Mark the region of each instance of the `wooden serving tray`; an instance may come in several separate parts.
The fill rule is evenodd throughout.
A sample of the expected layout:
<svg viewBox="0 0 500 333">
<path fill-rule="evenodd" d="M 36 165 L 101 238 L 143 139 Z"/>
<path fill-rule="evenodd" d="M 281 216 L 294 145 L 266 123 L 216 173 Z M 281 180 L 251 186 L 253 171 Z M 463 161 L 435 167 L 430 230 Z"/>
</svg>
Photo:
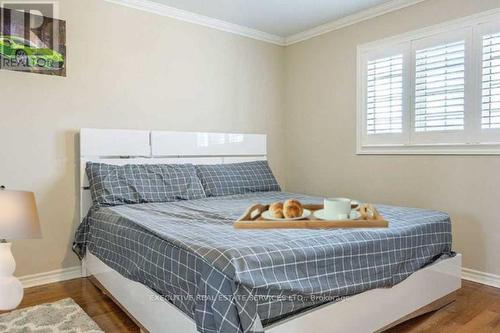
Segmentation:
<svg viewBox="0 0 500 333">
<path fill-rule="evenodd" d="M 269 205 L 264 205 L 256 204 L 247 209 L 247 210 L 238 220 L 234 222 L 233 227 L 237 229 L 309 229 L 354 228 L 387 228 L 389 224 L 377 211 L 374 219 L 366 220 L 317 220 L 312 213 L 309 218 L 302 220 L 276 221 L 266 220 L 260 215 L 265 211 L 269 209 Z M 323 209 L 323 205 L 304 205 L 304 208 L 313 212 L 317 210 Z"/>
</svg>

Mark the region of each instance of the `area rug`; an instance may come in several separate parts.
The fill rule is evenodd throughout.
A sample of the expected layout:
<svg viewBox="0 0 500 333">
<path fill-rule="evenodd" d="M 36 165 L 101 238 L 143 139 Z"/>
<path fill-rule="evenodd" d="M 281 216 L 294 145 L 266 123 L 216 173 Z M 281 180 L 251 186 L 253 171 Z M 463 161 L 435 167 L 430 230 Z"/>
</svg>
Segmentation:
<svg viewBox="0 0 500 333">
<path fill-rule="evenodd" d="M 0 316 L 0 332 L 19 333 L 104 333 L 98 326 L 72 299 L 68 298 L 53 303 L 49 303 L 22 309 L 13 311 Z"/>
</svg>

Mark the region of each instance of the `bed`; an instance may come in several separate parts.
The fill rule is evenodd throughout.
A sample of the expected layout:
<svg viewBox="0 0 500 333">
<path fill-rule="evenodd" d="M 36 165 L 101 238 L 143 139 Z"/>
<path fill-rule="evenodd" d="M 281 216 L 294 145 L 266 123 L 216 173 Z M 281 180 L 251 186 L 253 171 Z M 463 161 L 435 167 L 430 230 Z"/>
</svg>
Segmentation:
<svg viewBox="0 0 500 333">
<path fill-rule="evenodd" d="M 269 191 L 171 202 L 124 205 L 91 209 L 80 228 L 75 241 L 77 251 L 82 254 L 85 272 L 122 307 L 147 332 L 302 332 L 311 329 L 316 332 L 374 331 L 381 330 L 416 315 L 439 308 L 453 300 L 454 292 L 460 288 L 460 255 L 453 253 L 451 247 L 451 225 L 448 215 L 435 211 L 379 205 L 381 212 L 391 223 L 390 228 L 373 230 L 297 230 L 251 231 L 233 230 L 231 223 L 251 204 L 257 202 L 267 203 L 293 197 L 307 203 L 320 203 L 320 198 L 283 192 Z M 266 160 L 266 137 L 261 135 L 224 134 L 86 129 L 81 131 L 81 170 L 89 162 L 103 162 L 111 164 L 182 163 L 208 164 Z M 81 172 L 82 217 L 87 215 L 90 205 L 87 180 Z"/>
</svg>

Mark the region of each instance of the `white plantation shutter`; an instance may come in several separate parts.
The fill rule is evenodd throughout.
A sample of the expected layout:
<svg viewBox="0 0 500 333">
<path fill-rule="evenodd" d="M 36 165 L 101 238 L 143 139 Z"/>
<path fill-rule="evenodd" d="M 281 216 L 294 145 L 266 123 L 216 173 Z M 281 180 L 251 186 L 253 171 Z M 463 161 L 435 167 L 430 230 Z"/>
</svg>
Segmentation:
<svg viewBox="0 0 500 333">
<path fill-rule="evenodd" d="M 398 133 L 402 133 L 403 103 L 403 54 L 391 56 L 369 61 L 367 63 L 366 120 L 366 131 L 368 135 L 379 134 Z"/>
<path fill-rule="evenodd" d="M 482 111 L 481 124 L 483 129 L 500 128 L 500 33 L 490 34 L 483 36 L 482 51 Z"/>
<path fill-rule="evenodd" d="M 417 50 L 415 54 L 415 120 L 414 131 L 419 132 L 441 131 L 452 130 L 464 130 L 465 92 L 465 41 L 460 41 L 440 45 L 428 48 Z"/>
<path fill-rule="evenodd" d="M 500 154 L 500 12 L 482 17 L 468 18 L 449 25 L 412 32 L 358 46 L 358 93 L 357 154 Z"/>
</svg>

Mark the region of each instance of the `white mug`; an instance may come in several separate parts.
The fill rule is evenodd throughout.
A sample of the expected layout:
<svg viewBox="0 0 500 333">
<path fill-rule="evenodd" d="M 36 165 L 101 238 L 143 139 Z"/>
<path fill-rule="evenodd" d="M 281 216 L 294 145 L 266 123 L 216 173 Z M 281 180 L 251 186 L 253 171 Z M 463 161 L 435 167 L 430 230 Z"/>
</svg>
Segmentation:
<svg viewBox="0 0 500 333">
<path fill-rule="evenodd" d="M 349 218 L 351 211 L 351 199 L 345 198 L 329 198 L 324 200 L 324 216 L 326 219 L 337 220 L 345 219 Z"/>
</svg>

